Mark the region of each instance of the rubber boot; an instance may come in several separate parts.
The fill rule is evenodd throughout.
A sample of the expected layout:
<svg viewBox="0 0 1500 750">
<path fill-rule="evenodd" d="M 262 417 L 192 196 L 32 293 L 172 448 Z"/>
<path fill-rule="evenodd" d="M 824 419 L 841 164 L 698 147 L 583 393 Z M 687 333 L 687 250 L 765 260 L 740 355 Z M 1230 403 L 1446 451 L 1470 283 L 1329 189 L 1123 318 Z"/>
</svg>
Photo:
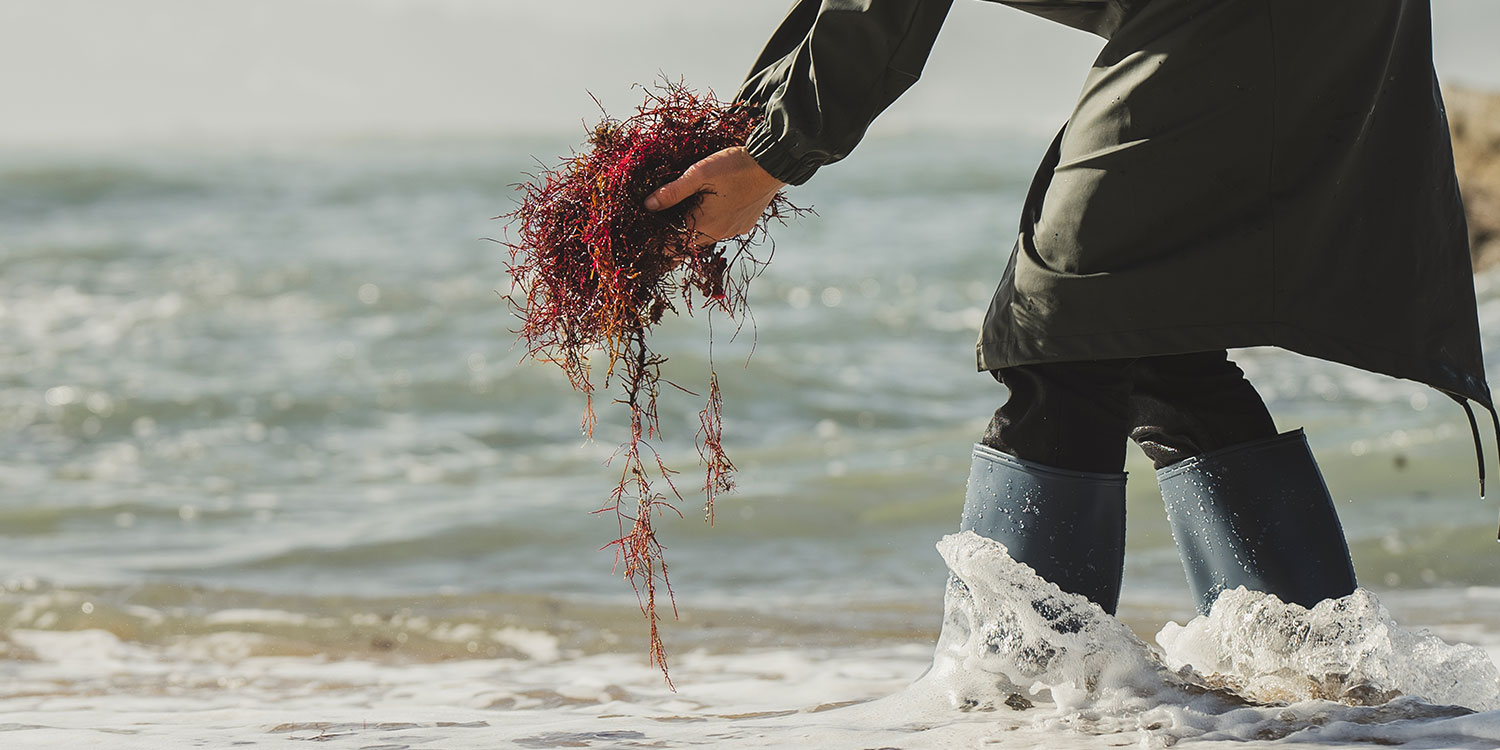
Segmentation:
<svg viewBox="0 0 1500 750">
<path fill-rule="evenodd" d="M 1156 472 L 1176 544 L 1199 612 L 1206 615 L 1221 592 L 1241 586 L 1310 608 L 1322 600 L 1351 594 L 1357 585 L 1347 545 L 1328 491 L 1301 429 L 1270 438 L 1249 442 L 1186 459 Z"/>
<path fill-rule="evenodd" d="M 1119 597 L 1123 567 L 1125 531 L 1125 473 L 1101 474 L 1056 469 L 1020 459 L 982 445 L 976 445 L 960 528 L 1004 544 L 1012 558 L 1031 567 L 1039 576 L 1068 592 L 1085 596 L 1113 616 Z"/>
</svg>

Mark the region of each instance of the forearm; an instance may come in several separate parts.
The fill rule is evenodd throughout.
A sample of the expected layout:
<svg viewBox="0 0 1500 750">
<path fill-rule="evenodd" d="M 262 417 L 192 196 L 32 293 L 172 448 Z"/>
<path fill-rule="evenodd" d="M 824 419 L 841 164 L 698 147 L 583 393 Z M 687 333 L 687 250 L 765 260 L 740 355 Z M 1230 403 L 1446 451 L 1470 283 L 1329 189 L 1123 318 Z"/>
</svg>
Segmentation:
<svg viewBox="0 0 1500 750">
<path fill-rule="evenodd" d="M 843 158 L 856 146 L 872 120 L 918 79 L 952 0 L 803 0 L 794 7 L 766 47 L 735 98 L 764 110 L 764 119 L 747 140 L 748 153 L 770 174 L 789 185 L 805 182 L 820 166 Z"/>
</svg>

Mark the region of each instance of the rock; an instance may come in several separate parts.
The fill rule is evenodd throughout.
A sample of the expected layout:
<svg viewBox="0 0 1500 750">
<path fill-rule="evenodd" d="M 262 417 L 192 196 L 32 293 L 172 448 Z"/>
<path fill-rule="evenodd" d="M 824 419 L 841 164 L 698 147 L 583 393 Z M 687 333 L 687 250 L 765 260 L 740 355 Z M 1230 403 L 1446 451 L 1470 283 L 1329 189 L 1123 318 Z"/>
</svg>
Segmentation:
<svg viewBox="0 0 1500 750">
<path fill-rule="evenodd" d="M 1443 92 L 1453 139 L 1456 168 L 1465 202 L 1474 268 L 1481 270 L 1500 264 L 1500 93 L 1454 88 Z"/>
</svg>

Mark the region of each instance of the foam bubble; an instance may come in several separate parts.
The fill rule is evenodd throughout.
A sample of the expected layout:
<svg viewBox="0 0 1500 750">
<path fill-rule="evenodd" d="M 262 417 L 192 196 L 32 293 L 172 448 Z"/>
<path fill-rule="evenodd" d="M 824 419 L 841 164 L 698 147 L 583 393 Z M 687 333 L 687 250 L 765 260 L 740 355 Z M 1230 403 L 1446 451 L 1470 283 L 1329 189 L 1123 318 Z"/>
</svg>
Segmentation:
<svg viewBox="0 0 1500 750">
<path fill-rule="evenodd" d="M 1494 730 L 1497 713 L 1464 723 L 1473 710 L 1492 710 L 1500 706 L 1500 675 L 1483 649 L 1446 643 L 1430 633 L 1400 629 L 1370 592 L 1363 590 L 1308 610 L 1243 588 L 1223 595 L 1210 615 L 1182 626 L 1170 622 L 1158 637 L 1164 653 L 1139 640 L 1127 627 L 1084 598 L 1062 591 L 1010 557 L 1003 545 L 966 531 L 946 538 L 937 546 L 952 572 L 945 600 L 945 617 L 932 668 L 903 695 L 934 719 L 943 711 L 1022 711 L 1014 715 L 1032 731 L 1081 733 L 1073 736 L 1136 735 L 1141 747 L 1169 747 L 1183 740 L 1275 741 L 1295 735 L 1304 743 L 1315 736 L 1387 737 L 1392 726 L 1412 724 L 1411 738 L 1442 734 L 1481 739 Z"/>
<path fill-rule="evenodd" d="M 1250 700 L 1263 703 L 1326 699 L 1354 705 L 1374 705 L 1405 695 L 1433 704 L 1453 704 L 1480 710 L 1500 709 L 1500 673 L 1483 649 L 1465 644 L 1448 644 L 1426 630 L 1409 631 L 1398 626 L 1372 592 L 1360 588 L 1347 597 L 1325 601 L 1310 609 L 1280 601 L 1274 596 L 1241 588 L 1221 594 L 1208 617 L 1198 617 L 1184 626 L 1169 622 L 1157 636 L 1167 663 L 1177 669 L 1186 666 Z"/>
<path fill-rule="evenodd" d="M 490 631 L 489 635 L 491 639 L 535 661 L 549 662 L 558 660 L 561 654 L 559 638 L 550 633 L 511 626 Z"/>
<path fill-rule="evenodd" d="M 943 684 L 954 705 L 963 708 L 1018 704 L 1018 698 L 1052 700 L 1062 711 L 1149 695 L 1164 688 L 1164 670 L 1152 651 L 1123 624 L 1084 597 L 1064 592 L 1010 557 L 1002 544 L 967 531 L 945 537 L 937 547 L 952 572 L 945 598 L 945 618 L 929 680 Z"/>
</svg>

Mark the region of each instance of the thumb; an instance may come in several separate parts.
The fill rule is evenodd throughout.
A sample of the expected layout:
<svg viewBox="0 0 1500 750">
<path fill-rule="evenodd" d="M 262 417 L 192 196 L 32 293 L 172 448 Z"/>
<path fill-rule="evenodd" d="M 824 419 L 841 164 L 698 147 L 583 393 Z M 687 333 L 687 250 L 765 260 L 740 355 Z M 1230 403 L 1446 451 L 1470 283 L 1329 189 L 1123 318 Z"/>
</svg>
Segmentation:
<svg viewBox="0 0 1500 750">
<path fill-rule="evenodd" d="M 699 181 L 695 179 L 697 170 L 690 168 L 680 177 L 656 190 L 645 199 L 644 206 L 651 211 L 660 211 L 676 205 L 697 191 Z"/>
</svg>

